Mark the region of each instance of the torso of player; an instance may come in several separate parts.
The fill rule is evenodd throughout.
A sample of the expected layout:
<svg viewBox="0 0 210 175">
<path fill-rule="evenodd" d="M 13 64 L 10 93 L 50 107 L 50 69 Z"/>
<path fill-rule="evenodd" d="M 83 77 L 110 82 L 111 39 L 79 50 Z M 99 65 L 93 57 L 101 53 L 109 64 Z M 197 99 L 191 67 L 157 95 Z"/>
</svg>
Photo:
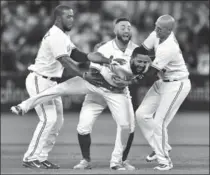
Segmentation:
<svg viewBox="0 0 210 175">
<path fill-rule="evenodd" d="M 158 69 L 164 70 L 164 73 L 161 73 L 159 77 L 162 79 L 177 80 L 187 77 L 188 77 L 189 73 L 186 65 L 181 51 L 178 43 L 173 32 L 169 35 L 169 36 L 164 42 L 160 43 L 159 42 L 159 38 L 156 37 L 156 33 L 155 31 L 150 34 L 152 35 L 151 37 L 154 43 L 153 42 L 154 45 L 153 46 L 155 51 L 156 57 L 152 64 L 155 68 L 160 68 Z M 163 55 L 162 59 L 161 56 L 161 55 Z"/>
<path fill-rule="evenodd" d="M 126 79 L 126 77 L 131 76 L 132 76 L 132 72 L 130 68 L 130 61 L 133 50 L 137 47 L 137 45 L 131 41 L 129 42 L 127 47 L 125 51 L 124 52 L 120 50 L 116 44 L 115 40 L 110 40 L 112 41 L 109 41 L 100 47 L 99 46 L 98 52 L 99 52 L 108 58 L 113 57 L 113 60 L 117 58 L 123 59 L 127 62 L 125 64 L 116 66 L 117 67 L 109 67 L 103 66 L 99 64 L 93 63 L 91 61 L 90 67 L 96 68 L 97 69 L 101 71 L 103 68 L 107 76 L 106 78 L 113 73 L 121 72 L 120 73 L 122 74 L 120 75 L 122 79 Z M 114 68 L 120 68 L 115 72 Z M 112 81 L 111 78 L 110 81 Z M 112 85 L 114 85 L 113 82 Z M 122 75 L 123 74 L 125 75 Z"/>
<path fill-rule="evenodd" d="M 63 72 L 64 68 L 61 63 L 57 61 L 57 57 L 59 57 L 63 55 L 70 55 L 71 51 L 74 46 L 70 39 L 70 36 L 54 25 L 49 30 L 45 35 L 42 40 L 41 43 L 37 56 L 35 60 L 35 64 L 31 65 L 28 69 L 33 71 L 41 75 L 47 76 L 50 77 L 61 77 Z M 58 39 L 62 42 L 62 46 L 57 43 L 56 44 L 56 39 Z M 59 48 L 59 47 L 65 47 L 60 49 Z M 57 52 L 57 53 L 54 52 L 58 51 Z"/>
</svg>

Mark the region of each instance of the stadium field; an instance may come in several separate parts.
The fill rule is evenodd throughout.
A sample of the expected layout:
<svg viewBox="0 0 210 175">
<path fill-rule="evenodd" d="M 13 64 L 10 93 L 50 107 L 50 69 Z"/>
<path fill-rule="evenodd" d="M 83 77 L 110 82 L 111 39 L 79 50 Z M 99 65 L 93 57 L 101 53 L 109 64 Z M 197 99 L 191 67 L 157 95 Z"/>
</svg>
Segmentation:
<svg viewBox="0 0 210 175">
<path fill-rule="evenodd" d="M 22 157 L 27 148 L 28 144 L 31 139 L 34 130 L 38 121 L 37 116 L 32 112 L 23 116 L 18 116 L 8 113 L 1 113 L 1 174 L 209 174 L 209 113 L 205 112 L 179 112 L 169 126 L 169 142 L 172 146 L 172 152 L 170 153 L 174 166 L 172 170 L 164 172 L 153 170 L 153 167 L 157 165 L 157 162 L 147 163 L 144 159 L 151 150 L 144 139 L 138 126 L 136 124 L 136 130 L 133 145 L 130 152 L 129 159 L 132 164 L 136 166 L 137 170 L 133 171 L 115 171 L 109 169 L 109 162 L 114 145 L 116 130 L 115 123 L 111 117 L 110 113 L 105 113 L 100 116 L 96 122 L 93 129 L 92 138 L 91 156 L 92 158 L 92 170 L 72 170 L 73 166 L 80 161 L 81 157 L 80 151 L 77 139 L 77 134 L 76 129 L 79 113 L 67 112 L 65 114 L 64 126 L 61 131 L 54 148 L 49 157 L 52 162 L 57 163 L 62 167 L 58 170 L 30 169 L 22 167 Z"/>
</svg>

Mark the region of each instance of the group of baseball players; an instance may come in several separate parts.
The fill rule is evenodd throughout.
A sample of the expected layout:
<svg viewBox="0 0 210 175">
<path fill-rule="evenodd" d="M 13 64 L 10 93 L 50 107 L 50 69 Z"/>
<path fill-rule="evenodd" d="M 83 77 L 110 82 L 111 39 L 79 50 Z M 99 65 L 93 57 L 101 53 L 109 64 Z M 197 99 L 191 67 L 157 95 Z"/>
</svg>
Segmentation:
<svg viewBox="0 0 210 175">
<path fill-rule="evenodd" d="M 126 160 L 133 141 L 136 121 L 149 144 L 153 152 L 146 157 L 147 162 L 155 160 L 159 163 L 153 169 L 162 170 L 169 170 L 173 168 L 173 164 L 169 154 L 172 149 L 168 142 L 168 137 L 167 128 L 181 105 L 190 91 L 191 85 L 189 78 L 189 74 L 178 43 L 173 32 L 175 21 L 173 17 L 167 14 L 159 17 L 155 24 L 155 28 L 142 44 L 139 46 L 131 41 L 132 35 L 132 27 L 128 18 L 119 18 L 114 21 L 114 28 L 115 38 L 109 41 L 98 44 L 95 48 L 93 52 L 87 54 L 79 50 L 72 42 L 69 35 L 73 24 L 74 13 L 70 6 L 60 5 L 54 9 L 54 24 L 49 30 L 43 38 L 34 64 L 28 67 L 30 72 L 26 79 L 26 89 L 31 97 L 16 106 L 11 107 L 12 112 L 18 115 L 23 115 L 33 108 L 35 109 L 39 118 L 39 122 L 37 126 L 27 150 L 23 158 L 23 167 L 36 168 L 57 169 L 61 167 L 53 163 L 48 160 L 48 154 L 52 150 L 64 121 L 63 114 L 62 96 L 80 94 L 84 94 L 85 97 L 79 117 L 79 122 L 77 126 L 78 139 L 83 159 L 72 168 L 77 169 L 91 169 L 91 158 L 90 154 L 91 138 L 91 134 L 94 123 L 103 110 L 108 107 L 115 122 L 116 122 L 117 130 L 114 149 L 111 155 L 110 168 L 114 170 L 133 170 L 137 169 Z M 145 96 L 135 113 L 134 111 L 128 86 L 133 84 L 137 84 L 143 79 L 151 78 L 152 77 L 157 77 Z M 90 62 L 88 72 L 83 72 L 74 62 Z M 71 75 L 69 79 L 61 83 L 56 82 L 66 74 Z M 155 52 L 155 59 L 152 61 L 148 54 L 152 48 Z"/>
</svg>

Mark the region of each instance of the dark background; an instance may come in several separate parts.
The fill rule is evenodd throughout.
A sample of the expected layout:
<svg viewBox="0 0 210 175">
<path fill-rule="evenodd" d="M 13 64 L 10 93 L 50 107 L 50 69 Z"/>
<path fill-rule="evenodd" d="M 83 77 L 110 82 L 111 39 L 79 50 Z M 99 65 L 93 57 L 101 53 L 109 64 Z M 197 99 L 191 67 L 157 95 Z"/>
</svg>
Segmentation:
<svg viewBox="0 0 210 175">
<path fill-rule="evenodd" d="M 1 111 L 8 111 L 10 106 L 18 103 L 28 97 L 25 87 L 25 78 L 28 73 L 27 67 L 34 62 L 38 49 L 40 43 L 43 36 L 52 25 L 52 9 L 59 4 L 68 4 L 73 8 L 75 15 L 74 26 L 71 32 L 71 38 L 77 47 L 87 53 L 93 51 L 93 47 L 99 42 L 109 40 L 113 38 L 113 20 L 118 17 L 124 16 L 130 18 L 133 25 L 133 35 L 132 40 L 140 45 L 143 41 L 154 28 L 156 19 L 161 15 L 168 13 L 176 19 L 177 23 L 175 33 L 190 73 L 190 77 L 192 81 L 192 90 L 180 110 L 209 110 L 209 30 L 209 1 L 114 1 L 36 1 L 1 1 Z M 144 80 L 140 86 L 134 86 L 130 87 L 133 98 L 133 103 L 135 108 L 139 105 L 150 84 L 148 80 Z M 79 110 L 81 106 L 84 96 L 80 95 L 73 95 L 68 97 L 63 98 L 65 110 Z M 86 64 L 78 64 L 84 70 L 88 69 Z"/>
</svg>

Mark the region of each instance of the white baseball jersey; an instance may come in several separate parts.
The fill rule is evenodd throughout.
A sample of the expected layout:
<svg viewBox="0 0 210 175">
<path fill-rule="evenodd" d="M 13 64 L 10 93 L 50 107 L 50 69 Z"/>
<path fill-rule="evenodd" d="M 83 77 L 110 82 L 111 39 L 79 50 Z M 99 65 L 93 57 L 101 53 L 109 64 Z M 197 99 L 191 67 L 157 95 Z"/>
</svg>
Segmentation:
<svg viewBox="0 0 210 175">
<path fill-rule="evenodd" d="M 170 124 L 179 108 L 189 93 L 191 89 L 191 84 L 188 78 L 189 73 L 186 66 L 181 52 L 179 46 L 173 33 L 171 33 L 167 39 L 161 43 L 159 43 L 159 38 L 156 37 L 156 32 L 152 32 L 144 42 L 143 46 L 148 49 L 155 48 L 155 58 L 152 64 L 153 67 L 159 70 L 165 69 L 166 71 L 162 75 L 159 80 L 154 82 L 154 83 L 148 91 L 136 112 L 136 118 L 139 125 L 144 136 L 153 150 L 156 154 L 158 163 L 171 166 L 172 164 L 171 158 L 169 156 L 169 151 L 172 149 L 168 141 L 168 132 L 167 128 L 169 124 Z M 161 81 L 164 80 L 170 80 L 168 81 Z"/>
<path fill-rule="evenodd" d="M 175 37 L 173 31 L 166 40 L 159 44 L 159 38 L 157 38 L 156 33 L 154 30 L 143 43 L 142 45 L 148 50 L 153 49 L 154 47 L 155 53 L 155 58 L 153 62 L 152 63 L 152 67 L 157 68 L 155 69 L 161 70 L 166 69 L 165 73 L 163 73 L 161 78 L 166 80 L 177 80 L 188 77 L 189 73 L 186 66 L 185 62 L 183 58 L 182 53 L 179 47 L 179 45 Z"/>
<path fill-rule="evenodd" d="M 38 74 L 43 75 L 49 77 L 61 77 L 63 72 L 64 68 L 60 62 L 56 60 L 62 56 L 66 55 L 70 56 L 72 49 L 76 46 L 71 42 L 70 37 L 69 35 L 65 33 L 60 29 L 57 26 L 53 25 L 45 35 L 42 40 L 37 56 L 35 62 L 35 64 L 31 65 L 28 69 L 33 71 L 37 73 Z"/>
<path fill-rule="evenodd" d="M 109 67 L 100 65 L 101 64 L 93 63 L 91 61 L 90 67 L 96 68 L 96 69 L 100 70 L 100 71 L 103 76 L 111 85 L 116 86 L 117 86 L 113 81 L 111 77 L 112 74 L 115 73 L 119 76 L 121 76 L 117 73 L 121 72 L 122 77 L 120 78 L 124 79 L 128 78 L 128 77 L 133 75 L 130 66 L 130 61 L 133 50 L 137 47 L 139 46 L 137 45 L 131 41 L 129 42 L 127 47 L 125 51 L 124 52 L 120 50 L 116 44 L 115 40 L 110 40 L 112 41 L 109 41 L 100 47 L 99 47 L 97 52 L 101 53 L 102 54 L 106 57 L 109 58 L 112 56 L 113 56 L 113 60 L 117 58 L 124 59 L 126 62 L 127 63 L 123 65 L 113 66 Z M 122 75 L 123 74 L 125 75 Z"/>
</svg>

